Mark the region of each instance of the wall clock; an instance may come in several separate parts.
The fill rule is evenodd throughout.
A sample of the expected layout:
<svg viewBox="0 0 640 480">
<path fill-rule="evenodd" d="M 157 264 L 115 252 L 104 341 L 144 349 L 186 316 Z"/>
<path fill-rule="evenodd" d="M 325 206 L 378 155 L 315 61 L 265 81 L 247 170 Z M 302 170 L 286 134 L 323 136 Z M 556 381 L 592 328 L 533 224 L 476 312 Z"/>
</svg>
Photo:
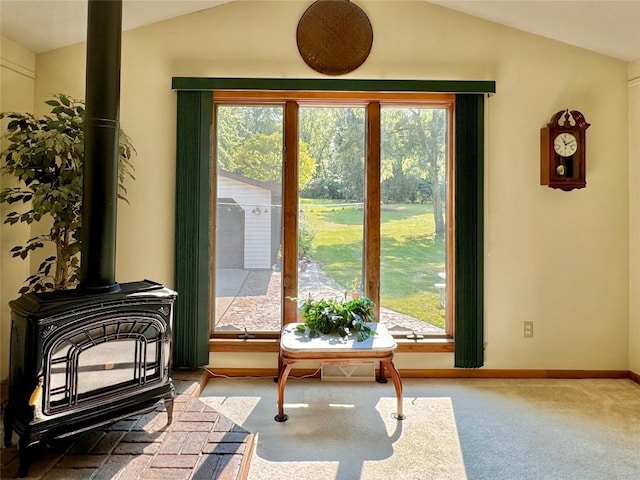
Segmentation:
<svg viewBox="0 0 640 480">
<path fill-rule="evenodd" d="M 540 184 L 567 191 L 586 187 L 586 129 L 590 126 L 580 111 L 566 109 L 556 113 L 548 124 L 541 129 L 541 137 Z"/>
</svg>

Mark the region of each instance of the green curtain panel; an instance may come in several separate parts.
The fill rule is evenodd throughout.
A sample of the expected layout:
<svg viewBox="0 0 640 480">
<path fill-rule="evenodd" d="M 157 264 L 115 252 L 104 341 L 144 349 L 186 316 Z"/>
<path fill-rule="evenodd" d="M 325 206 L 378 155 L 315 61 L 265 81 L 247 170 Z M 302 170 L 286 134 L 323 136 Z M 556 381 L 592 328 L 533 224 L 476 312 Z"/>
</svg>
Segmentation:
<svg viewBox="0 0 640 480">
<path fill-rule="evenodd" d="M 209 363 L 209 311 L 211 306 L 210 289 L 210 258 L 209 235 L 211 168 L 212 93 L 208 91 L 179 91 L 177 95 L 176 193 L 174 288 L 179 294 L 175 307 L 173 335 L 173 368 L 197 368 Z"/>
<path fill-rule="evenodd" d="M 454 193 L 456 209 L 455 218 L 455 367 L 475 368 L 483 366 L 483 257 L 484 247 L 483 243 L 484 153 L 484 95 L 470 94 L 457 94 L 456 98 L 455 117 L 455 189 Z"/>
</svg>

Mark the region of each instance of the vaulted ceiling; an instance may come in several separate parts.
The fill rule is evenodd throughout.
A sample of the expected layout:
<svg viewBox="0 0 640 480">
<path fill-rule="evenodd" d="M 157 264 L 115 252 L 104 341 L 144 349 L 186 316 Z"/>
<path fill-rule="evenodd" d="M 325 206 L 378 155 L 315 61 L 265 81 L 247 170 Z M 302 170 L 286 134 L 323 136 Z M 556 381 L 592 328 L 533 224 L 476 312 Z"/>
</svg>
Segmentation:
<svg viewBox="0 0 640 480">
<path fill-rule="evenodd" d="M 422 0 L 505 25 L 577 46 L 626 61 L 640 60 L 640 0 Z M 0 5 L 0 32 L 8 38 L 38 53 L 84 41 L 86 37 L 86 0 L 1 0 Z M 234 0 L 124 0 L 123 15 L 123 28 L 127 30 L 143 25 L 217 6 Z"/>
</svg>

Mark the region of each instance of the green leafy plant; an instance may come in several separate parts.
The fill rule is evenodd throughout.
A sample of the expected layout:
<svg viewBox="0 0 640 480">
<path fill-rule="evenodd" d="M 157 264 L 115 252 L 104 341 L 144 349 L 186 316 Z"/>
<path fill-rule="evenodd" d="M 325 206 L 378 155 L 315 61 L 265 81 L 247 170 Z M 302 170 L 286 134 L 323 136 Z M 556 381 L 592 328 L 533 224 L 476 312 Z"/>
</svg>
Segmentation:
<svg viewBox="0 0 640 480">
<path fill-rule="evenodd" d="M 51 227 L 48 233 L 32 237 L 23 245 L 16 246 L 11 249 L 12 255 L 24 259 L 50 242 L 55 246 L 55 254 L 45 258 L 36 271 L 25 280 L 26 285 L 20 289 L 20 293 L 67 289 L 74 287 L 78 279 L 80 264 L 78 254 L 80 250 L 84 147 L 84 127 L 85 113 L 84 102 L 63 94 L 57 94 L 45 102 L 51 108 L 51 114 L 38 118 L 29 113 L 5 112 L 0 114 L 0 119 L 8 118 L 7 130 L 3 135 L 9 142 L 8 147 L 0 153 L 3 161 L 2 173 L 14 177 L 19 181 L 17 186 L 4 188 L 0 193 L 0 203 L 26 205 L 26 211 L 10 211 L 3 222 L 12 225 L 18 223 L 32 224 L 48 217 L 51 221 Z M 118 198 L 125 200 L 126 190 L 124 183 L 127 177 L 133 179 L 133 167 L 130 160 L 135 150 L 128 136 L 120 129 L 119 136 L 118 169 Z"/>
<path fill-rule="evenodd" d="M 311 253 L 315 236 L 315 233 L 304 213 L 300 211 L 298 222 L 298 257 L 301 258 L 308 257 Z"/>
<path fill-rule="evenodd" d="M 360 297 L 349 300 L 338 300 L 333 298 L 316 300 L 309 296 L 301 304 L 301 315 L 303 323 L 297 326 L 297 330 L 302 333 L 307 333 L 312 339 L 323 334 L 336 333 L 343 337 L 356 333 L 358 342 L 365 340 L 376 333 L 367 322 L 374 322 L 374 302 L 367 297 Z"/>
</svg>

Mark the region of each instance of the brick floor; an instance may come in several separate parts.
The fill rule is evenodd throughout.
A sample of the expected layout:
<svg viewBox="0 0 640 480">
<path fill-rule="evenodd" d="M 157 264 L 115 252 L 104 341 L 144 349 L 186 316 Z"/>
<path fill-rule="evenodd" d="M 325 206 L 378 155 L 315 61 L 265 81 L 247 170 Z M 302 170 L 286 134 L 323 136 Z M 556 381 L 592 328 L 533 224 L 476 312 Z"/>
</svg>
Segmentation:
<svg viewBox="0 0 640 480">
<path fill-rule="evenodd" d="M 167 426 L 167 415 L 163 406 L 158 407 L 155 411 L 123 420 L 106 427 L 87 432 L 72 439 L 49 446 L 37 446 L 32 448 L 33 458 L 27 478 L 35 480 L 157 480 L 163 479 L 176 480 L 242 480 L 246 478 L 253 447 L 253 435 L 198 400 L 203 376 L 202 371 L 190 372 L 173 372 L 172 378 L 177 391 L 172 424 Z M 17 478 L 18 466 L 17 437 L 14 433 L 14 446 L 1 449 L 1 480 Z"/>
</svg>

